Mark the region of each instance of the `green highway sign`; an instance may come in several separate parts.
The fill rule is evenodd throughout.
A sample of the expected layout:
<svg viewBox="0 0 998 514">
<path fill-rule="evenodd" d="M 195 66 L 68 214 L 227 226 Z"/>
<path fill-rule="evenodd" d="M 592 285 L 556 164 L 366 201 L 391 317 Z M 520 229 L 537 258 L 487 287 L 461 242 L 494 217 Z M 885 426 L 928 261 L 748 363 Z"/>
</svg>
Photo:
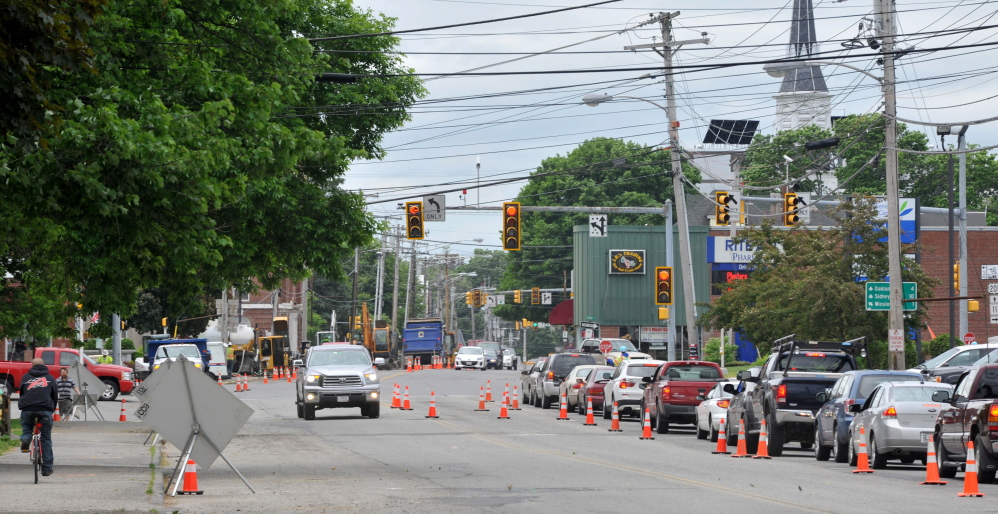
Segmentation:
<svg viewBox="0 0 998 514">
<path fill-rule="evenodd" d="M 871 311 L 890 311 L 890 284 L 887 282 L 866 282 L 866 310 Z M 917 309 L 917 303 L 909 301 L 917 298 L 917 283 L 913 282 L 903 282 L 902 296 L 905 301 L 903 309 L 907 311 L 913 311 Z"/>
</svg>

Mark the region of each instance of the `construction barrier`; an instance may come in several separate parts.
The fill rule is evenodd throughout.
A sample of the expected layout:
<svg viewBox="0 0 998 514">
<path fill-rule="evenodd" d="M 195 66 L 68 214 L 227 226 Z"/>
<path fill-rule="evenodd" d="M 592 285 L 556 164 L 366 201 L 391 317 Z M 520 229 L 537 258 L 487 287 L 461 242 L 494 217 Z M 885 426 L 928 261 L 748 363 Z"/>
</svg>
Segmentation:
<svg viewBox="0 0 998 514">
<path fill-rule="evenodd" d="M 597 426 L 594 418 L 592 405 L 592 401 L 591 397 L 587 397 L 587 414 L 584 426 Z"/>
<path fill-rule="evenodd" d="M 768 438 L 766 421 L 764 418 L 761 422 L 761 429 L 757 452 L 753 459 L 772 459 L 768 453 Z"/>
<path fill-rule="evenodd" d="M 646 406 L 644 413 L 643 425 L 642 434 L 640 438 L 642 440 L 654 440 L 654 437 L 652 436 L 650 418 L 650 411 Z"/>
<path fill-rule="evenodd" d="M 747 446 L 745 432 L 745 422 L 742 418 L 739 423 L 739 429 L 737 441 L 736 452 L 732 457 L 739 458 L 744 458 L 751 457 L 747 451 Z"/>
<path fill-rule="evenodd" d="M 185 466 L 182 487 L 182 489 L 177 493 L 182 494 L 194 494 L 199 495 L 203 494 L 203 491 L 198 489 L 196 469 L 196 462 L 190 458 Z"/>
<path fill-rule="evenodd" d="M 562 393 L 560 400 L 560 407 L 559 416 L 555 419 L 560 420 L 569 420 L 567 409 L 567 398 L 565 393 Z"/>
</svg>

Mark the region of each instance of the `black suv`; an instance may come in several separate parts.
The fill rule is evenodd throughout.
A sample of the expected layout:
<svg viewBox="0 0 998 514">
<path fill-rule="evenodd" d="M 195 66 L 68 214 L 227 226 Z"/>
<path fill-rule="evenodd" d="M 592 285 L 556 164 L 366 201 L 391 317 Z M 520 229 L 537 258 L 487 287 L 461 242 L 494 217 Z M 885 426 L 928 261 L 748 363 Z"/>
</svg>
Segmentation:
<svg viewBox="0 0 998 514">
<path fill-rule="evenodd" d="M 534 407 L 550 408 L 553 402 L 557 402 L 560 390 L 559 385 L 576 366 L 583 365 L 593 365 L 597 363 L 593 355 L 580 353 L 557 353 L 549 356 L 532 386 Z"/>
</svg>

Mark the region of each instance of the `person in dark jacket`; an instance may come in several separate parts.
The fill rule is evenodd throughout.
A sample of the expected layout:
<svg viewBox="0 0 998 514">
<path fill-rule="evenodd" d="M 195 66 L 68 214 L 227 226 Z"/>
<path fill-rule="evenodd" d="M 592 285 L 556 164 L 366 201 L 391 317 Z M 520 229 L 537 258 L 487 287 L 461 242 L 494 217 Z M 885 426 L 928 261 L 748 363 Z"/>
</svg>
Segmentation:
<svg viewBox="0 0 998 514">
<path fill-rule="evenodd" d="M 33 430 L 33 425 L 37 422 L 41 424 L 42 467 L 43 476 L 52 475 L 54 460 L 51 437 L 52 415 L 58 400 L 56 379 L 50 374 L 48 369 L 40 358 L 31 360 L 32 366 L 22 379 L 19 392 L 18 406 L 21 412 L 21 424 L 22 428 L 21 443 L 22 452 L 28 452 Z"/>
</svg>

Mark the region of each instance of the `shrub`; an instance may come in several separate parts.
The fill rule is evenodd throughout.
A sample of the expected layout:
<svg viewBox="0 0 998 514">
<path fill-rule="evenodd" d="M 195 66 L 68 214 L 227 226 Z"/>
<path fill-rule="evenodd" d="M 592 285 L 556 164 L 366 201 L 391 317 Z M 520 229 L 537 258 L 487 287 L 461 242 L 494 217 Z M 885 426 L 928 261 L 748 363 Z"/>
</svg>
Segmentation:
<svg viewBox="0 0 998 514">
<path fill-rule="evenodd" d="M 940 334 L 926 344 L 923 344 L 924 359 L 927 360 L 940 354 L 950 349 L 950 334 Z"/>
<path fill-rule="evenodd" d="M 704 360 L 720 363 L 720 341 L 718 337 L 709 339 L 704 348 Z M 737 346 L 730 344 L 726 344 L 725 349 L 726 365 L 730 365 L 729 358 L 735 358 L 737 355 Z"/>
<path fill-rule="evenodd" d="M 134 350 L 135 348 L 134 342 L 131 339 L 127 338 L 123 338 L 122 340 L 121 338 L 120 346 L 122 350 L 128 349 L 129 350 Z"/>
</svg>

